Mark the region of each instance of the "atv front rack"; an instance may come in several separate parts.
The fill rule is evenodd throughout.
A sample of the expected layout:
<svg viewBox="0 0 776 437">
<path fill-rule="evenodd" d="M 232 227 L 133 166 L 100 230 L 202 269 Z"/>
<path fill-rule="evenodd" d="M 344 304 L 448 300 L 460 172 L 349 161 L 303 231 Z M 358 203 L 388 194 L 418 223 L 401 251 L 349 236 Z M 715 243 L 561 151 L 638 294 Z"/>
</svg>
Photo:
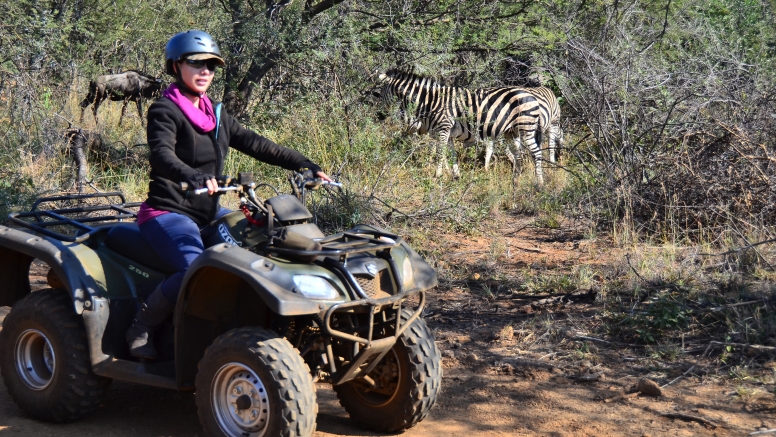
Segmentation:
<svg viewBox="0 0 776 437">
<path fill-rule="evenodd" d="M 331 340 L 327 336 L 324 341 L 326 348 L 327 359 L 332 377 L 332 384 L 337 385 L 359 378 L 368 383 L 368 375 L 396 343 L 398 339 L 422 313 L 426 302 L 426 292 L 422 291 L 413 291 L 419 294 L 420 300 L 417 308 L 406 318 L 402 317 L 402 303 L 405 297 L 410 294 L 405 291 L 391 297 L 378 300 L 383 305 L 390 304 L 396 313 L 395 328 L 393 335 L 381 338 L 374 338 L 375 316 L 375 305 L 371 305 L 368 314 L 367 332 L 365 337 L 361 337 L 335 329 L 331 326 L 332 318 L 335 313 L 343 313 L 354 307 L 359 307 L 368 303 L 363 300 L 347 302 L 333 305 L 327 310 L 323 320 L 323 331 L 329 336 L 354 343 L 354 358 L 344 366 L 337 368 Z"/>
<path fill-rule="evenodd" d="M 362 252 L 389 250 L 400 245 L 402 241 L 401 237 L 397 235 L 385 232 L 369 229 L 358 232 L 348 231 L 336 234 L 317 240 L 323 248 L 319 250 L 307 250 L 279 247 L 270 245 L 263 248 L 266 255 L 270 254 L 287 255 L 295 257 L 323 256 L 326 257 L 339 257 L 342 262 L 349 255 Z"/>
<path fill-rule="evenodd" d="M 119 192 L 59 196 L 40 198 L 34 202 L 29 212 L 10 213 L 8 217 L 14 223 L 32 230 L 37 233 L 63 241 L 80 243 L 86 240 L 98 227 L 90 226 L 85 223 L 95 223 L 118 222 L 137 219 L 137 213 L 127 208 L 136 208 L 140 206 L 140 202 L 127 203 L 123 194 Z M 39 205 L 52 202 L 71 201 L 82 201 L 88 199 L 108 199 L 116 198 L 121 200 L 120 204 L 113 203 L 44 210 L 38 210 Z"/>
<path fill-rule="evenodd" d="M 426 295 L 424 291 L 416 289 L 408 290 L 404 288 L 396 263 L 391 253 L 392 249 L 401 245 L 402 241 L 400 236 L 373 229 L 358 229 L 333 235 L 318 241 L 322 244 L 323 249 L 315 251 L 304 251 L 268 246 L 265 251 L 281 254 L 322 256 L 323 260 L 316 260 L 315 263 L 334 273 L 346 287 L 346 291 L 350 294 L 350 301 L 335 304 L 328 308 L 320 324 L 327 337 L 325 341 L 327 359 L 332 377 L 332 384 L 337 385 L 358 378 L 368 383 L 368 375 L 393 346 L 406 329 L 419 317 L 425 305 Z M 393 295 L 378 300 L 368 296 L 354 276 L 346 267 L 347 257 L 352 254 L 367 251 L 374 252 L 376 256 L 387 261 L 396 289 Z M 369 306 L 368 320 L 362 337 L 332 327 L 332 320 L 335 314 L 343 314 L 355 308 Z M 391 336 L 380 338 L 374 338 L 375 316 L 385 306 L 396 312 L 395 326 Z M 337 367 L 330 338 L 335 338 L 354 343 L 354 357 L 346 366 Z M 419 292 L 419 305 L 406 317 L 402 317 L 402 304 L 406 297 Z"/>
</svg>

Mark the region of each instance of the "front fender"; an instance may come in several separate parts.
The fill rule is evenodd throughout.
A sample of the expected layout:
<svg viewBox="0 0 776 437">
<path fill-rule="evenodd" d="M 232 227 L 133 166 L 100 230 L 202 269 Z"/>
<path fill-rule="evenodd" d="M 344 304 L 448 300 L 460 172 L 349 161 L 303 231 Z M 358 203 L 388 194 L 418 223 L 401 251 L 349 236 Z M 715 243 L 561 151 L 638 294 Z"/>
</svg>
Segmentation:
<svg viewBox="0 0 776 437">
<path fill-rule="evenodd" d="M 261 256 L 235 245 L 224 243 L 209 248 L 199 255 L 189 268 L 183 282 L 182 293 L 178 300 L 176 313 L 178 318 L 182 316 L 189 294 L 195 284 L 191 281 L 196 278 L 201 269 L 214 267 L 234 275 L 249 284 L 271 311 L 279 315 L 286 316 L 306 315 L 319 313 L 323 308 L 319 304 L 292 291 L 293 284 L 290 280 L 290 275 L 275 263 L 272 259 Z"/>
<path fill-rule="evenodd" d="M 91 298 L 104 290 L 104 279 L 101 274 L 99 256 L 87 246 L 79 243 L 68 243 L 36 235 L 0 225 L 0 276 L 5 284 L 0 289 L 0 306 L 9 306 L 30 292 L 29 269 L 31 262 L 35 259 L 39 259 L 47 264 L 61 280 L 73 300 L 75 311 L 82 315 L 85 306 L 92 306 Z M 84 263 L 95 264 L 93 271 L 86 271 Z"/>
<path fill-rule="evenodd" d="M 406 253 L 401 256 L 406 256 L 410 259 L 413 270 L 413 282 L 412 289 L 425 290 L 438 286 L 438 280 L 436 271 L 413 249 L 403 240 L 401 244 L 401 249 Z M 380 232 L 391 233 L 387 230 L 374 226 L 363 224 L 357 224 L 350 232 L 354 232 L 375 230 Z"/>
</svg>

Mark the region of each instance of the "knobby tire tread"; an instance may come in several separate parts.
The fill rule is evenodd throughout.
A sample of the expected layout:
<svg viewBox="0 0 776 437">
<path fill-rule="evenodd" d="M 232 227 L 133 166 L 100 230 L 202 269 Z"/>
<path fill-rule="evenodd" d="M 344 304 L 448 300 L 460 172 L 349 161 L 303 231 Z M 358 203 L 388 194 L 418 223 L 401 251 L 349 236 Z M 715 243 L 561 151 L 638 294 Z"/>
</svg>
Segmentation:
<svg viewBox="0 0 776 437">
<path fill-rule="evenodd" d="M 65 422 L 74 421 L 95 408 L 102 402 L 111 379 L 95 375 L 92 370 L 86 333 L 82 317 L 75 313 L 72 301 L 66 290 L 46 289 L 30 293 L 15 304 L 3 323 L 3 328 L 0 332 L 0 371 L 10 395 L 21 408 L 36 419 L 52 422 Z M 26 386 L 21 380 L 16 370 L 14 359 L 17 337 L 22 332 L 17 332 L 18 325 L 30 323 L 37 325 L 37 329 L 45 332 L 52 344 L 57 361 L 54 378 L 46 389 L 36 392 Z M 60 341 L 63 348 L 59 350 Z"/>
<path fill-rule="evenodd" d="M 401 345 L 406 350 L 410 363 L 411 379 L 410 390 L 405 393 L 399 393 L 397 399 L 393 400 L 392 404 L 399 404 L 401 410 L 400 414 L 392 415 L 370 414 L 364 418 L 355 405 L 351 404 L 354 400 L 350 393 L 341 386 L 334 386 L 335 392 L 341 404 L 353 419 L 366 429 L 381 432 L 396 432 L 405 430 L 413 427 L 426 418 L 436 402 L 441 386 L 442 375 L 441 354 L 434 340 L 433 334 L 423 320 L 418 318 L 402 335 L 397 341 L 397 345 Z M 402 313 L 402 319 L 407 320 L 412 315 L 406 308 Z"/>
<path fill-rule="evenodd" d="M 209 429 L 205 415 L 210 411 L 209 395 L 211 382 L 202 371 L 208 364 L 210 357 L 228 349 L 241 348 L 257 357 L 272 372 L 273 380 L 263 381 L 268 390 L 273 389 L 277 391 L 282 407 L 280 416 L 283 422 L 281 436 L 286 437 L 310 437 L 315 431 L 318 408 L 315 389 L 309 368 L 297 351 L 287 340 L 273 331 L 257 327 L 245 327 L 232 330 L 220 336 L 207 348 L 199 366 L 200 371 L 197 376 L 196 382 L 197 392 L 203 391 L 209 394 L 205 397 L 197 396 L 196 400 L 201 424 L 205 430 Z M 303 414 L 310 410 L 312 414 Z M 264 436 L 270 437 L 269 433 Z"/>
</svg>

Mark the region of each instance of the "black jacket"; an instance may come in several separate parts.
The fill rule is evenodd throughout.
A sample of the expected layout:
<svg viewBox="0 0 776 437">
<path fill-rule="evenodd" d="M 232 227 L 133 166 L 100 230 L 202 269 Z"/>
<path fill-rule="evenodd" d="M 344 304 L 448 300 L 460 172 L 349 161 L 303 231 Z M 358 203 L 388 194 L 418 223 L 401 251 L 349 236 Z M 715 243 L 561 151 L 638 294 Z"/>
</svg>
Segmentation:
<svg viewBox="0 0 776 437">
<path fill-rule="evenodd" d="M 180 190 L 180 183 L 197 173 L 221 175 L 229 146 L 264 162 L 291 170 L 306 168 L 314 170 L 320 169 L 299 152 L 280 146 L 250 130 L 244 128 L 232 117 L 222 110 L 216 141 L 215 130 L 205 134 L 198 133 L 175 103 L 163 96 L 151 105 L 148 112 L 147 138 L 150 151 L 151 172 L 147 204 L 153 208 L 184 214 L 193 219 L 198 225 L 203 226 L 213 220 L 218 208 L 218 196 L 198 195 Z"/>
</svg>

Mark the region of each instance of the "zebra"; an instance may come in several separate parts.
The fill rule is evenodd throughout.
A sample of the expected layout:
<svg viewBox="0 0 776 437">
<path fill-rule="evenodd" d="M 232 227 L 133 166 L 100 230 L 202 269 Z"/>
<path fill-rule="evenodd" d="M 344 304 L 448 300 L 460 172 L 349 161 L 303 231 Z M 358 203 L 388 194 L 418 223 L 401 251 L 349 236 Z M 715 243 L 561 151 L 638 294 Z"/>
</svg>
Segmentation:
<svg viewBox="0 0 776 437">
<path fill-rule="evenodd" d="M 436 176 L 440 177 L 446 165 L 448 146 L 452 153 L 454 161 L 453 174 L 456 178 L 460 176 L 455 149 L 451 143 L 455 138 L 469 145 L 483 139 L 494 139 L 502 135 L 514 141 L 516 148 L 525 144 L 536 158 L 536 176 L 539 184 L 543 183 L 541 148 L 536 144 L 540 114 L 540 104 L 533 95 L 522 89 L 505 87 L 501 88 L 468 89 L 463 87 L 443 86 L 431 78 L 395 69 L 391 69 L 378 76 L 384 87 L 379 94 L 382 98 L 397 97 L 400 101 L 400 109 L 410 131 L 420 134 L 435 133 L 439 135 Z M 513 165 L 513 174 L 518 171 L 516 161 Z"/>
<path fill-rule="evenodd" d="M 560 124 L 560 107 L 557 99 L 552 90 L 543 86 L 542 87 L 520 88 L 533 95 L 538 101 L 540 106 L 539 133 L 537 136 L 537 143 L 541 146 L 543 135 L 547 134 L 549 138 L 549 159 L 551 163 L 556 163 L 556 153 L 563 144 L 563 133 Z M 485 157 L 485 169 L 488 170 L 491 156 L 493 152 L 494 142 L 491 140 L 486 140 Z M 515 165 L 515 157 L 508 148 L 506 154 L 510 161 Z M 520 144 L 517 144 L 517 148 L 520 149 Z"/>
</svg>

